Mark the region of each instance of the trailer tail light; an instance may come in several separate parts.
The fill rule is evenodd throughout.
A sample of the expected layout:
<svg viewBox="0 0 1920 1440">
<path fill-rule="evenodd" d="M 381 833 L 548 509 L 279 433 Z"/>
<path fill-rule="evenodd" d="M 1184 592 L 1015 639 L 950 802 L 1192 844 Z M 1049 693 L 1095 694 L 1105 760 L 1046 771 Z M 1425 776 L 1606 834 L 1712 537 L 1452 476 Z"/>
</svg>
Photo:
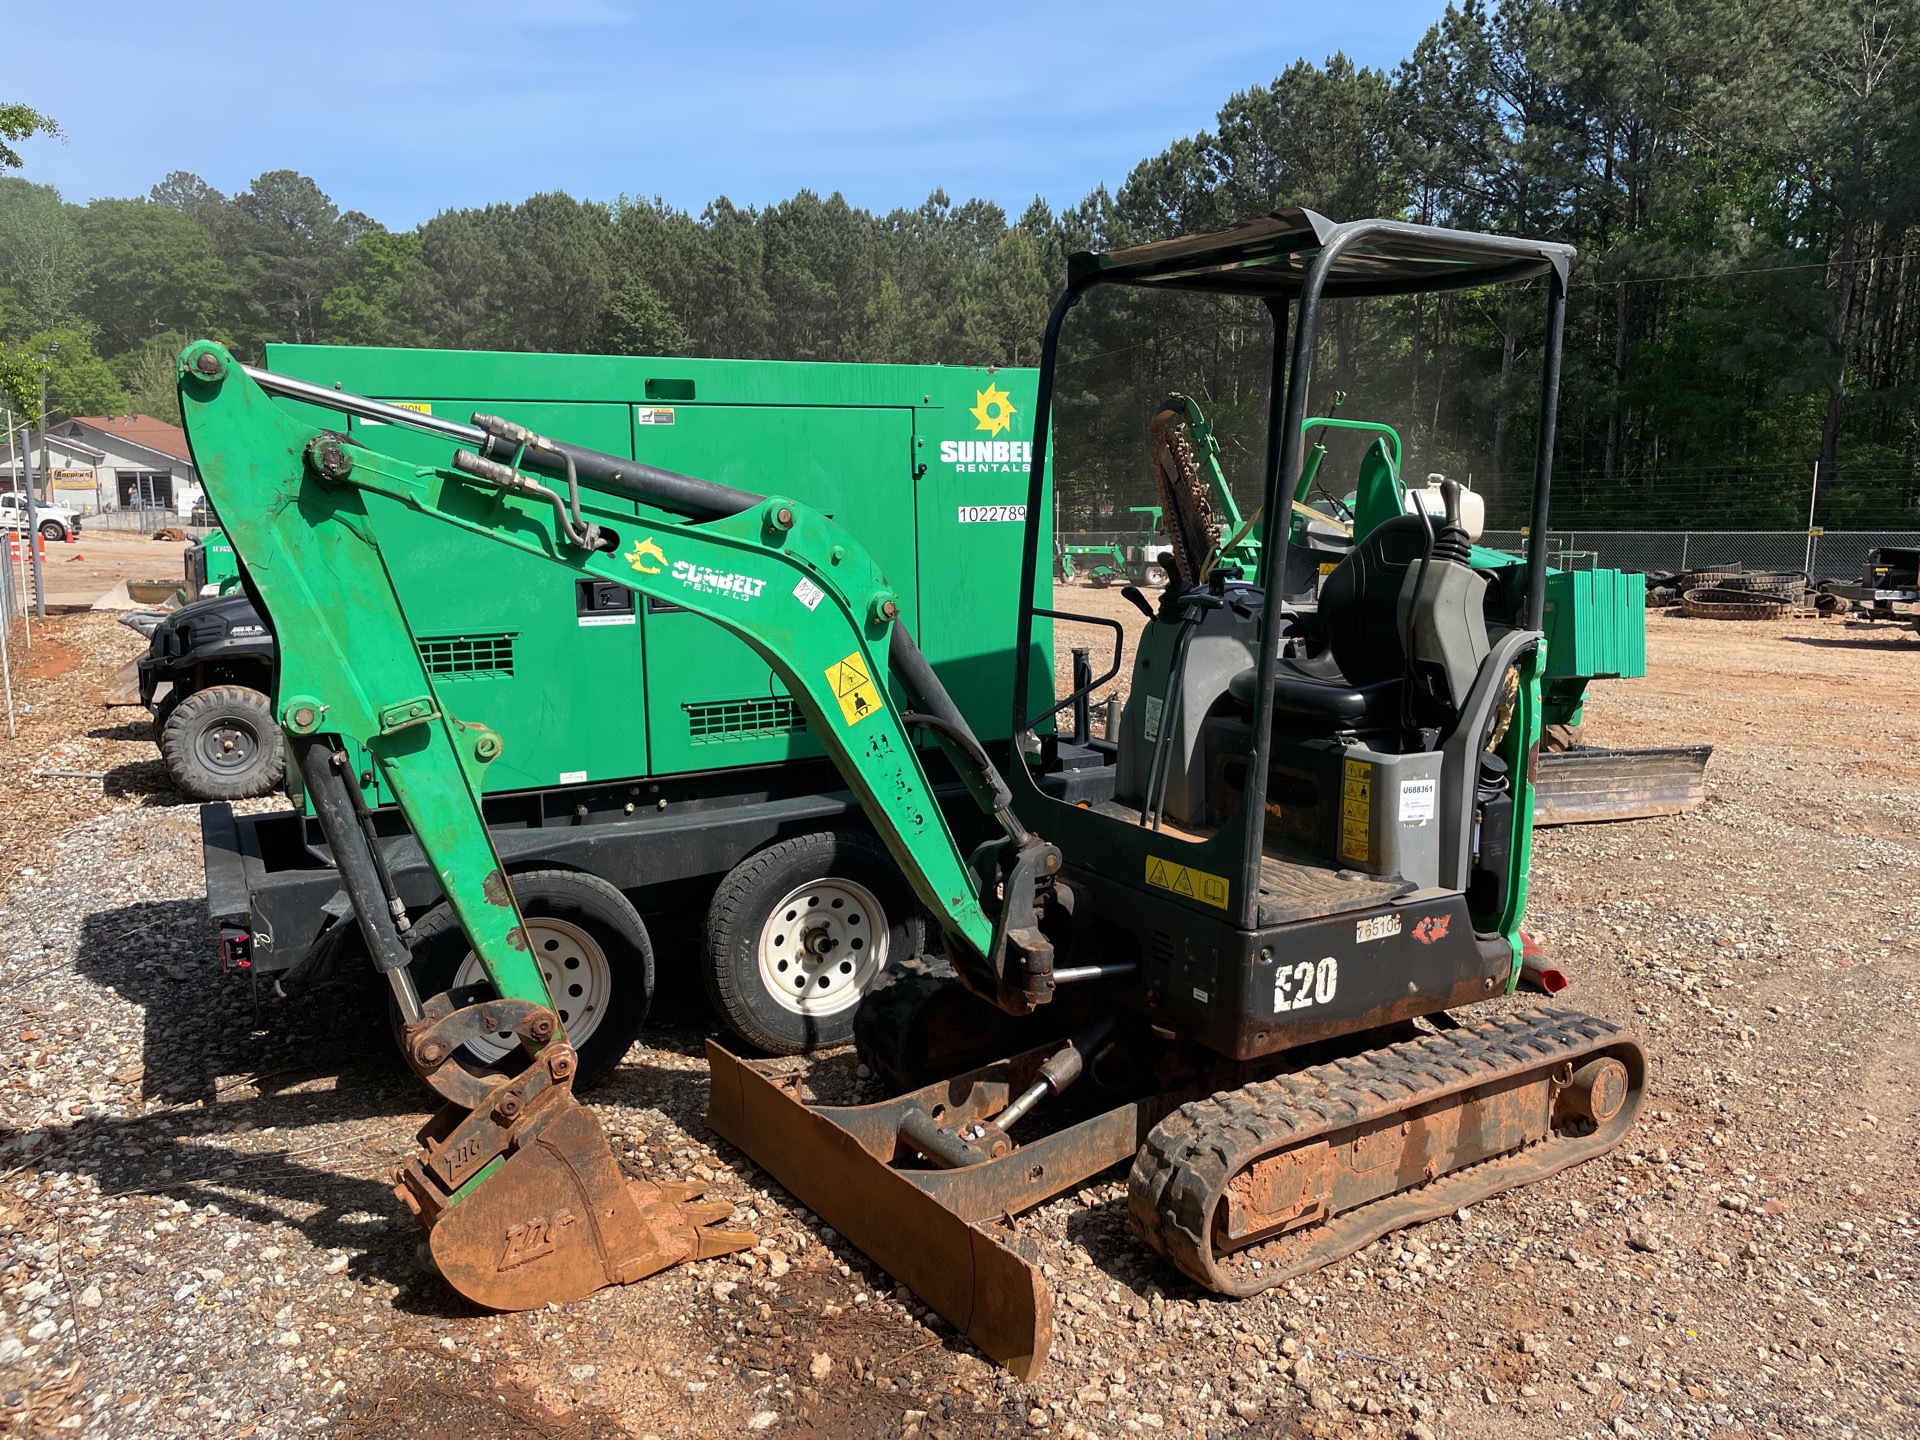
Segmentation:
<svg viewBox="0 0 1920 1440">
<path fill-rule="evenodd" d="M 222 973 L 251 970 L 253 938 L 249 930 L 222 925 L 219 934 L 219 955 Z"/>
</svg>

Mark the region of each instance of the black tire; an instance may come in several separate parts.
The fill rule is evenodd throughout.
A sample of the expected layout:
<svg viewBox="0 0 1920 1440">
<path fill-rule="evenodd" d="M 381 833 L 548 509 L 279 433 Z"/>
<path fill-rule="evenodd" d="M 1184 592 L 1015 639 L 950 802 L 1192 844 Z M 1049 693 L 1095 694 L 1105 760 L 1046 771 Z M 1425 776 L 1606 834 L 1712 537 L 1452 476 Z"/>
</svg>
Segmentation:
<svg viewBox="0 0 1920 1440">
<path fill-rule="evenodd" d="M 630 1049 L 647 1017 L 654 991 L 654 959 L 649 936 L 638 913 L 618 889 L 600 877 L 572 871 L 542 870 L 510 876 L 511 888 L 525 918 L 538 956 L 550 946 L 559 959 L 547 981 L 579 1059 L 574 1088 L 582 1091 L 607 1077 Z M 456 983 L 480 983 L 484 975 L 450 906 L 441 902 L 419 919 L 410 934 L 412 979 L 423 1000 L 449 989 Z M 482 1050 L 467 1046 L 463 1058 L 509 1070 L 526 1064 L 524 1057 L 513 1057 L 509 1042 Z M 590 1019 L 568 1006 L 581 1000 L 593 1003 Z M 579 935 L 589 940 L 591 947 L 575 955 Z M 390 1010 L 397 1037 L 402 1022 L 396 1007 Z M 569 984 L 582 987 L 579 997 L 564 993 Z"/>
<path fill-rule="evenodd" d="M 726 1027 L 749 1044 L 776 1054 L 801 1054 L 848 1043 L 860 998 L 897 962 L 921 954 L 926 934 L 923 913 L 892 859 L 875 837 L 859 831 L 828 831 L 783 840 L 741 861 L 718 885 L 708 914 L 703 975 L 710 999 Z M 783 988 L 790 977 L 797 987 L 793 998 Z"/>
<path fill-rule="evenodd" d="M 45 540 L 55 542 L 66 540 L 67 532 L 65 526 L 58 520 L 49 519 L 41 522 L 39 526 L 39 533 Z"/>
<path fill-rule="evenodd" d="M 168 773 L 183 792 L 199 800 L 229 800 L 250 798 L 270 793 L 284 777 L 284 752 L 281 734 L 265 694 L 239 685 L 218 685 L 196 692 L 173 704 L 160 730 L 159 745 Z"/>
</svg>

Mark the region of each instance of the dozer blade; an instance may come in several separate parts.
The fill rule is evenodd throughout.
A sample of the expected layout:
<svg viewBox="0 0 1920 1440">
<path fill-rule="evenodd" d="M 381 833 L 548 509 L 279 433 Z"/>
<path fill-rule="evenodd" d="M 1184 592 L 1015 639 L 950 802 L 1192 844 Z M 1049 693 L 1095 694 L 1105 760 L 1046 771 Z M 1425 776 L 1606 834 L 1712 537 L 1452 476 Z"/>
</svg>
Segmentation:
<svg viewBox="0 0 1920 1440">
<path fill-rule="evenodd" d="M 707 1047 L 711 1076 L 709 1124 L 975 1344 L 1022 1379 L 1032 1379 L 1044 1365 L 1052 1340 L 1052 1296 L 1036 1265 L 1017 1250 L 1008 1218 L 1131 1156 L 1158 1110 L 1128 1104 L 979 1163 L 946 1169 L 893 1167 L 915 1125 L 946 1125 L 949 1136 L 995 1114 L 1026 1084 L 1057 1043 L 882 1103 L 856 1106 L 809 1105 L 800 1098 L 797 1077 L 774 1079 L 709 1040 Z"/>
<path fill-rule="evenodd" d="M 1535 826 L 1551 826 L 1674 815 L 1696 808 L 1704 801 L 1704 771 L 1713 747 L 1701 745 L 1689 747 L 1637 749 L 1578 748 L 1556 752 L 1540 751 L 1535 783 Z"/>
<path fill-rule="evenodd" d="M 622 1175 L 599 1121 L 570 1096 L 500 1164 L 432 1221 L 430 1249 L 445 1279 L 470 1300 L 496 1310 L 520 1310 L 576 1300 L 605 1286 L 637 1281 L 683 1261 L 729 1253 L 756 1243 L 753 1234 L 709 1228 L 732 1213 L 730 1204 L 694 1202 L 699 1187 L 651 1185 Z"/>
</svg>

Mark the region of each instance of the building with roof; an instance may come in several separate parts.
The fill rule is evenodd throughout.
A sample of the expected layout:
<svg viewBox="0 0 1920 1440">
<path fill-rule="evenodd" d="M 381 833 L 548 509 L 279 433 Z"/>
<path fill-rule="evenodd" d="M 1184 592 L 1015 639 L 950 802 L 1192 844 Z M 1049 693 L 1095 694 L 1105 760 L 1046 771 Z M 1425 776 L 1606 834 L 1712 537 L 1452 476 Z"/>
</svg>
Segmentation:
<svg viewBox="0 0 1920 1440">
<path fill-rule="evenodd" d="M 160 510 L 185 518 L 204 506 L 204 496 L 183 429 L 148 415 L 77 417 L 54 425 L 43 439 L 51 477 L 51 501 L 81 511 Z M 19 478 L 20 459 L 0 454 L 0 484 L 11 489 Z M 46 477 L 40 475 L 43 437 L 33 436 L 32 466 L 46 496 Z"/>
</svg>

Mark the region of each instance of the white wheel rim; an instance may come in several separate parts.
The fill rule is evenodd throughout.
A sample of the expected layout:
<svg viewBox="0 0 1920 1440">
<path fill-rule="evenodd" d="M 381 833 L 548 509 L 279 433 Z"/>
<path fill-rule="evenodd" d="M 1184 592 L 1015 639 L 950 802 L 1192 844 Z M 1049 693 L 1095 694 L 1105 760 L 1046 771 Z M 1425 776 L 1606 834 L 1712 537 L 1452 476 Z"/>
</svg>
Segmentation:
<svg viewBox="0 0 1920 1440">
<path fill-rule="evenodd" d="M 525 923 L 533 949 L 571 1046 L 577 1051 L 589 1040 L 603 1019 L 612 987 L 611 970 L 602 946 L 588 933 L 574 924 L 554 917 L 528 916 Z M 465 1048 L 484 1064 L 496 1064 L 518 1048 L 520 1041 L 505 1031 L 494 1038 L 471 1040 Z M 486 983 L 488 978 L 479 957 L 470 951 L 456 972 L 453 983 L 455 988 Z"/>
<path fill-rule="evenodd" d="M 817 1018 L 834 1015 L 853 1007 L 887 962 L 891 923 L 873 893 L 857 883 L 840 877 L 827 877 L 790 891 L 771 911 L 760 933 L 757 950 L 763 990 L 780 1006 L 791 1013 Z"/>
</svg>

